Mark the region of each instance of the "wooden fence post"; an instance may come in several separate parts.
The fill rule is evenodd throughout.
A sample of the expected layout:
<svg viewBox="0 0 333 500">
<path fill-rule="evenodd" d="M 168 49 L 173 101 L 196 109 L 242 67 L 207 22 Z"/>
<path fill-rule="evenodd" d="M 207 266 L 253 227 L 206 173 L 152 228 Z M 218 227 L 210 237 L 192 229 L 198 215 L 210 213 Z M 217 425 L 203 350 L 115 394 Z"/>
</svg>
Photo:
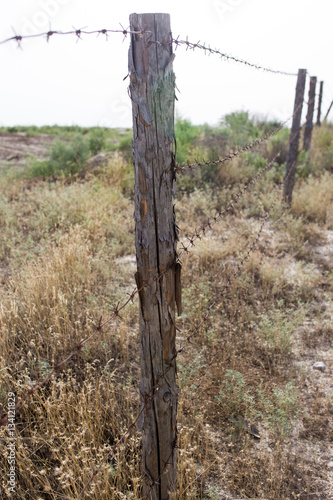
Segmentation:
<svg viewBox="0 0 333 500">
<path fill-rule="evenodd" d="M 306 151 L 310 150 L 312 134 L 313 126 L 313 119 L 315 99 L 315 94 L 317 78 L 315 77 L 310 77 L 310 82 L 308 98 L 308 106 L 304 133 L 303 144 L 303 149 Z"/>
<path fill-rule="evenodd" d="M 145 31 L 138 34 L 131 34 L 131 45 L 129 53 L 130 94 L 132 102 L 133 126 L 133 152 L 135 175 L 135 207 L 137 271 L 135 276 L 140 298 L 140 365 L 141 369 L 140 394 L 142 415 L 139 424 L 142 435 L 142 472 L 144 477 L 143 498 L 163 500 L 176 498 L 176 422 L 178 391 L 176 380 L 175 315 L 176 280 L 175 275 L 179 265 L 175 266 L 177 237 L 172 196 L 175 178 L 173 145 L 174 141 L 174 117 L 175 77 L 172 66 L 173 58 L 169 14 L 130 14 L 130 31 Z M 151 278 L 164 272 L 160 280 Z"/>
<path fill-rule="evenodd" d="M 284 182 L 283 199 L 286 204 L 290 205 L 292 200 L 292 195 L 295 179 L 295 175 L 300 135 L 301 122 L 302 108 L 304 97 L 306 74 L 307 73 L 306 69 L 299 69 L 296 87 L 296 91 L 294 105 L 294 110 L 291 130 L 286 162 L 286 172 Z"/>
<path fill-rule="evenodd" d="M 319 127 L 321 124 L 321 110 L 322 104 L 323 90 L 323 86 L 324 82 L 322 80 L 320 83 L 319 97 L 318 104 L 317 117 L 317 121 L 316 123 Z"/>
<path fill-rule="evenodd" d="M 324 121 L 325 122 L 326 122 L 329 114 L 331 110 L 333 105 L 333 101 L 332 101 L 325 116 Z"/>
</svg>

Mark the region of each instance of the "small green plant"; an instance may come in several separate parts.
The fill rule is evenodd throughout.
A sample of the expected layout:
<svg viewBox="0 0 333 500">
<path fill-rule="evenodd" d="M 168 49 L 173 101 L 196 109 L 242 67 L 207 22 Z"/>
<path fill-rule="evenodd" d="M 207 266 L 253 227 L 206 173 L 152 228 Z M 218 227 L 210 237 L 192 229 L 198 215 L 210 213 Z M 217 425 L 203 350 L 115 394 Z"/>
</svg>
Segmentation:
<svg viewBox="0 0 333 500">
<path fill-rule="evenodd" d="M 190 394 L 196 391 L 196 385 L 189 386 L 191 378 L 197 378 L 199 374 L 201 369 L 205 366 L 206 362 L 205 357 L 205 348 L 199 353 L 197 354 L 190 365 L 185 366 L 179 363 L 179 374 L 180 382 L 182 387 L 187 387 L 188 394 Z"/>
<path fill-rule="evenodd" d="M 283 305 L 283 300 L 281 300 L 277 303 L 278 307 L 273 309 L 267 313 L 261 315 L 260 321 L 258 327 L 258 332 L 259 340 L 262 344 L 265 350 L 266 359 L 272 367 L 290 357 L 294 341 L 294 331 L 303 321 L 305 312 L 303 308 L 299 307 L 296 309 L 285 309 Z"/>
<path fill-rule="evenodd" d="M 207 489 L 205 493 L 205 499 L 214 500 L 218 500 L 219 498 L 218 490 L 216 486 L 212 486 Z"/>
<path fill-rule="evenodd" d="M 230 369 L 226 371 L 224 379 L 222 383 L 220 391 L 216 398 L 225 410 L 229 417 L 233 418 L 241 415 L 253 418 L 257 417 L 255 407 L 255 401 L 254 396 L 250 393 L 253 392 L 252 387 L 248 387 L 241 373 Z"/>
<path fill-rule="evenodd" d="M 284 388 L 276 387 L 268 395 L 260 383 L 258 390 L 247 384 L 240 372 L 232 370 L 227 370 L 219 393 L 216 398 L 227 414 L 229 418 L 234 421 L 239 417 L 249 418 L 252 421 L 259 418 L 268 423 L 270 428 L 277 437 L 287 437 L 290 433 L 292 429 L 292 421 L 299 415 L 300 411 L 299 397 L 298 392 L 291 382 L 288 382 Z"/>
<path fill-rule="evenodd" d="M 51 151 L 50 159 L 45 161 L 40 161 L 33 159 L 27 169 L 27 176 L 30 177 L 44 177 L 43 178 L 52 176 L 56 177 L 63 176 L 68 177 L 79 173 L 88 157 L 90 156 L 90 145 L 88 140 L 81 135 L 76 135 L 70 143 L 66 143 L 61 141 L 56 142 Z"/>
<path fill-rule="evenodd" d="M 300 405 L 298 391 L 291 382 L 288 382 L 284 389 L 278 387 L 273 389 L 271 397 L 266 397 L 260 387 L 257 391 L 259 396 L 259 401 L 264 411 L 263 411 L 265 419 L 274 433 L 278 436 L 285 438 L 289 435 L 292 429 L 292 422 L 300 413 Z"/>
</svg>

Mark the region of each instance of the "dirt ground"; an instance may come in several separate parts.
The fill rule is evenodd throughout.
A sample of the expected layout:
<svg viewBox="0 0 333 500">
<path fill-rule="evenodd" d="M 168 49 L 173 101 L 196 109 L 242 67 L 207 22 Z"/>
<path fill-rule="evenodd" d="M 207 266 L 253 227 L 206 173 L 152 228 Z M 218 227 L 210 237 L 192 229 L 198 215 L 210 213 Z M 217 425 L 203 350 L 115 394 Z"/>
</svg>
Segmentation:
<svg viewBox="0 0 333 500">
<path fill-rule="evenodd" d="M 44 134 L 33 136 L 28 136 L 24 133 L 13 134 L 0 132 L 0 163 L 8 162 L 12 166 L 24 166 L 27 157 L 31 155 L 41 159 L 47 156 L 48 152 L 55 141 L 56 137 Z"/>
</svg>

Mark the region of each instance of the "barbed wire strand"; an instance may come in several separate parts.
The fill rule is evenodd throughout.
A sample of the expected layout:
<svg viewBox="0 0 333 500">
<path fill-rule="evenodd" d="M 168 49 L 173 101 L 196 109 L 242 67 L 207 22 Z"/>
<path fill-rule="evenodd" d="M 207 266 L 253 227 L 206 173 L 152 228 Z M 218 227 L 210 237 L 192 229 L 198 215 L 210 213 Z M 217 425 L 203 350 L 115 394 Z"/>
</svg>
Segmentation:
<svg viewBox="0 0 333 500">
<path fill-rule="evenodd" d="M 207 160 L 197 161 L 192 163 L 186 164 L 182 166 L 176 165 L 175 172 L 182 172 L 186 170 L 204 166 L 215 165 L 221 164 L 231 160 L 241 155 L 242 153 L 247 152 L 253 149 L 269 139 L 280 131 L 291 117 L 282 124 L 272 131 L 267 134 L 263 137 L 255 140 L 253 142 L 246 145 L 220 159 L 212 160 Z"/>
<path fill-rule="evenodd" d="M 14 30 L 14 35 L 0 41 L 0 46 L 15 40 L 20 48 L 23 40 L 29 39 L 44 38 L 49 42 L 50 38 L 55 35 L 64 36 L 73 35 L 77 37 L 77 41 L 82 39 L 82 35 L 104 35 L 108 41 L 108 34 L 118 33 L 124 35 L 124 39 L 130 34 L 142 36 L 149 35 L 147 41 L 148 44 L 155 44 L 163 46 L 167 44 L 154 40 L 150 40 L 153 35 L 151 31 L 142 29 L 134 31 L 122 28 L 123 29 L 106 29 L 88 30 L 84 28 L 70 30 L 68 31 L 53 30 L 51 29 L 44 32 L 25 35 L 16 34 Z M 209 45 L 201 44 L 200 40 L 196 43 L 189 41 L 187 36 L 183 41 L 179 36 L 176 38 L 171 37 L 169 45 L 175 44 L 176 49 L 181 46 L 185 46 L 187 51 L 188 49 L 194 50 L 196 49 L 203 50 L 205 54 L 212 54 L 217 55 L 224 60 L 242 64 L 248 67 L 270 73 L 288 76 L 297 76 L 297 73 L 288 72 L 270 68 L 230 55 L 218 49 L 212 49 Z"/>
<path fill-rule="evenodd" d="M 51 30 L 44 32 L 26 35 L 17 35 L 16 33 L 12 36 L 0 41 L 0 45 L 8 43 L 15 40 L 20 48 L 23 40 L 33 39 L 40 38 L 45 38 L 48 43 L 50 39 L 53 35 L 65 36 L 69 36 L 73 35 L 77 37 L 77 40 L 82 40 L 82 35 L 104 35 L 108 41 L 108 35 L 114 33 L 123 34 L 125 39 L 130 34 L 142 36 L 145 34 L 151 34 L 151 32 L 146 30 L 142 30 L 132 31 L 129 29 L 101 29 L 95 30 L 75 29 L 68 31 Z"/>
<path fill-rule="evenodd" d="M 179 261 L 183 254 L 189 251 L 190 247 L 192 247 L 196 241 L 201 239 L 204 234 L 223 216 L 227 213 L 231 211 L 238 203 L 242 195 L 253 185 L 259 180 L 264 173 L 272 168 L 275 165 L 276 159 L 280 156 L 281 152 L 280 150 L 273 158 L 270 162 L 257 173 L 254 178 L 245 183 L 244 187 L 238 191 L 231 201 L 224 210 L 220 211 L 216 211 L 215 215 L 209 218 L 205 224 L 200 228 L 190 237 L 186 238 L 188 244 L 181 243 L 181 250 L 177 257 L 177 261 Z"/>
<path fill-rule="evenodd" d="M 186 46 L 187 50 L 191 49 L 193 50 L 198 49 L 202 50 L 206 53 L 220 56 L 223 60 L 228 61 L 239 63 L 258 70 L 262 70 L 266 72 L 288 76 L 297 76 L 297 73 L 283 71 L 277 70 L 254 63 L 249 62 L 244 59 L 239 58 L 225 53 L 218 49 L 213 49 L 209 46 L 200 43 L 200 40 L 196 43 L 190 42 L 187 37 L 186 40 L 180 40 L 179 37 L 171 39 L 174 44 L 175 44 L 176 48 L 180 46 Z M 153 43 L 159 43 L 157 42 L 150 42 Z"/>
<path fill-rule="evenodd" d="M 299 109 L 303 104 L 302 101 L 297 107 L 293 113 L 277 127 L 271 131 L 267 133 L 264 137 L 257 139 L 250 143 L 244 146 L 220 159 L 212 160 L 205 160 L 188 163 L 182 166 L 176 164 L 175 172 L 182 172 L 188 169 L 192 169 L 197 167 L 222 164 L 235 158 L 239 156 L 243 153 L 251 150 L 272 138 L 275 135 L 292 119 Z"/>
</svg>

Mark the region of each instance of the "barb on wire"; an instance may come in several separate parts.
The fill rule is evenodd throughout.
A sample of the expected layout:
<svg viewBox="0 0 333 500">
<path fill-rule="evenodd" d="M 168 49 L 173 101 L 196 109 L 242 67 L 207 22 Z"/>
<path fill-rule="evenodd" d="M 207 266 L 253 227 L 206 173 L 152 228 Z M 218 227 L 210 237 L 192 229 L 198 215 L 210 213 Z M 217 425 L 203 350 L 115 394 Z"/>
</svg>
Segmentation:
<svg viewBox="0 0 333 500">
<path fill-rule="evenodd" d="M 266 72 L 288 76 L 297 76 L 297 73 L 288 72 L 274 69 L 262 66 L 258 64 L 252 63 L 234 56 L 225 53 L 218 49 L 213 49 L 209 46 L 203 45 L 205 44 L 200 44 L 200 41 L 196 43 L 190 42 L 186 37 L 186 40 L 180 40 L 178 36 L 176 39 L 174 37 L 172 40 L 176 47 L 181 46 L 185 46 L 186 50 L 191 49 L 200 49 L 209 54 L 214 54 L 220 56 L 223 60 L 228 61 L 239 63 L 258 70 L 262 70 Z"/>
</svg>

